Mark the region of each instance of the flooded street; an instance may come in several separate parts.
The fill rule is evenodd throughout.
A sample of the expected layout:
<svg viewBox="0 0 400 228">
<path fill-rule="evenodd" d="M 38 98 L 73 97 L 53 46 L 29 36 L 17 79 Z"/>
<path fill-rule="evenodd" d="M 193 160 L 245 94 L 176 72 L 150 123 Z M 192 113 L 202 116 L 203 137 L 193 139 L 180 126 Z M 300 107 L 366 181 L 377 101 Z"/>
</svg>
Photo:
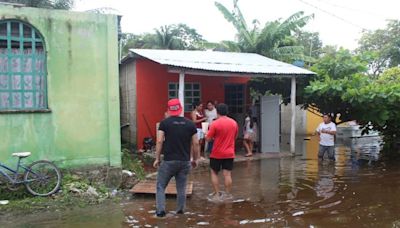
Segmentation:
<svg viewBox="0 0 400 228">
<path fill-rule="evenodd" d="M 336 163 L 320 162 L 316 159 L 318 143 L 313 139 L 302 144 L 297 147 L 303 149 L 302 154 L 294 158 L 251 160 L 236 164 L 233 173 L 234 182 L 233 189 L 234 201 L 230 203 L 222 203 L 218 204 L 206 201 L 207 196 L 211 191 L 208 170 L 198 170 L 194 172 L 191 178 L 194 182 L 194 189 L 193 194 L 187 203 L 187 214 L 179 216 L 175 216 L 160 220 L 152 217 L 155 206 L 154 198 L 146 196 L 136 196 L 119 204 L 110 204 L 64 212 L 56 212 L 13 218 L 6 221 L 1 221 L 3 227 L 161 227 L 230 227 L 234 226 L 249 227 L 400 227 L 400 164 L 377 161 L 379 150 L 379 143 L 374 139 L 360 139 L 344 141 L 336 149 Z M 167 209 L 173 211 L 175 206 L 175 198 L 171 197 L 167 201 Z"/>
</svg>

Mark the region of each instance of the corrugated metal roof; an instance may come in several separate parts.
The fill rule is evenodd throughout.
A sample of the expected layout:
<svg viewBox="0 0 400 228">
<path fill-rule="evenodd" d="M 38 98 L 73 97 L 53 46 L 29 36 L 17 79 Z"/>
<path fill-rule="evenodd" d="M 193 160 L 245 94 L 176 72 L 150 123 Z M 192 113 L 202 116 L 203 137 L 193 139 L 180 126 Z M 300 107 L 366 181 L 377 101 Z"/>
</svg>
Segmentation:
<svg viewBox="0 0 400 228">
<path fill-rule="evenodd" d="M 143 57 L 164 65 L 172 67 L 204 71 L 223 72 L 247 74 L 257 74 L 280 75 L 313 75 L 314 73 L 305 69 L 286 63 L 265 57 L 258 54 L 250 53 L 219 52 L 217 51 L 199 51 L 177 50 L 165 50 L 143 49 L 129 49 L 134 55 Z"/>
</svg>

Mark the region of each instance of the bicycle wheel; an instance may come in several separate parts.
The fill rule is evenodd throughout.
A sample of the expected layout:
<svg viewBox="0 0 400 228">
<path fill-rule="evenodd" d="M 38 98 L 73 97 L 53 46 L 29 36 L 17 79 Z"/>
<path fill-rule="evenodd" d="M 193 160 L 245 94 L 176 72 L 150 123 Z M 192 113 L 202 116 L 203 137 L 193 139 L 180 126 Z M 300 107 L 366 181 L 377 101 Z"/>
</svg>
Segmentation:
<svg viewBox="0 0 400 228">
<path fill-rule="evenodd" d="M 36 196 L 47 196 L 51 195 L 55 193 L 59 190 L 61 183 L 61 173 L 57 167 L 52 162 L 44 160 L 40 160 L 35 162 L 30 165 L 28 170 L 25 172 L 24 179 L 25 185 L 28 191 L 32 194 Z"/>
</svg>

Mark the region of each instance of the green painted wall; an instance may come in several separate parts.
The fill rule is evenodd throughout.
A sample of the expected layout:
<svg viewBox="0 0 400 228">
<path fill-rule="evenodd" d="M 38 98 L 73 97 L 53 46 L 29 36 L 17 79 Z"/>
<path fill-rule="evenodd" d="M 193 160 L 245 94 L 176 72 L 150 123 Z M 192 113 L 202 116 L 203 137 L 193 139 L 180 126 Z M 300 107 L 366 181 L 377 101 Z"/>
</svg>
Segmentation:
<svg viewBox="0 0 400 228">
<path fill-rule="evenodd" d="M 26 160 L 47 159 L 54 161 L 62 167 L 71 167 L 104 164 L 119 167 L 121 163 L 120 148 L 120 132 L 118 66 L 117 17 L 113 15 L 108 15 L 28 8 L 15 8 L 11 6 L 0 6 L 0 19 L 18 19 L 29 23 L 38 29 L 44 38 L 47 52 L 48 90 L 48 103 L 52 113 L 12 114 L 0 114 L 0 161 L 13 165 L 15 161 L 11 156 L 11 152 L 22 151 L 31 151 L 34 155 Z"/>
</svg>

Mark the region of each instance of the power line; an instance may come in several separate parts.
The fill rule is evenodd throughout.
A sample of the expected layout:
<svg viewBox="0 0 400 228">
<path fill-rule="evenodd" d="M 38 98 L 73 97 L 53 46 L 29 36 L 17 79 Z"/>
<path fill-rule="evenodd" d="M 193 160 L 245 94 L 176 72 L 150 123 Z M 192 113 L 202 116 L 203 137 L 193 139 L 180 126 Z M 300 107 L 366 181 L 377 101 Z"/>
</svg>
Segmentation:
<svg viewBox="0 0 400 228">
<path fill-rule="evenodd" d="M 361 10 L 356 8 L 352 8 L 347 6 L 340 5 L 333 3 L 330 2 L 325 0 L 316 0 L 325 4 L 326 4 L 330 5 L 334 7 L 340 8 L 351 11 L 357 11 L 361 13 L 377 17 L 384 19 L 388 19 L 384 16 L 379 14 L 373 13 L 375 12 Z"/>
<path fill-rule="evenodd" d="M 348 20 L 336 15 L 336 14 L 330 12 L 326 10 L 312 4 L 303 0 L 298 0 L 301 2 L 320 11 L 329 15 L 346 23 L 361 29 L 364 30 L 369 30 L 365 28 Z"/>
</svg>

